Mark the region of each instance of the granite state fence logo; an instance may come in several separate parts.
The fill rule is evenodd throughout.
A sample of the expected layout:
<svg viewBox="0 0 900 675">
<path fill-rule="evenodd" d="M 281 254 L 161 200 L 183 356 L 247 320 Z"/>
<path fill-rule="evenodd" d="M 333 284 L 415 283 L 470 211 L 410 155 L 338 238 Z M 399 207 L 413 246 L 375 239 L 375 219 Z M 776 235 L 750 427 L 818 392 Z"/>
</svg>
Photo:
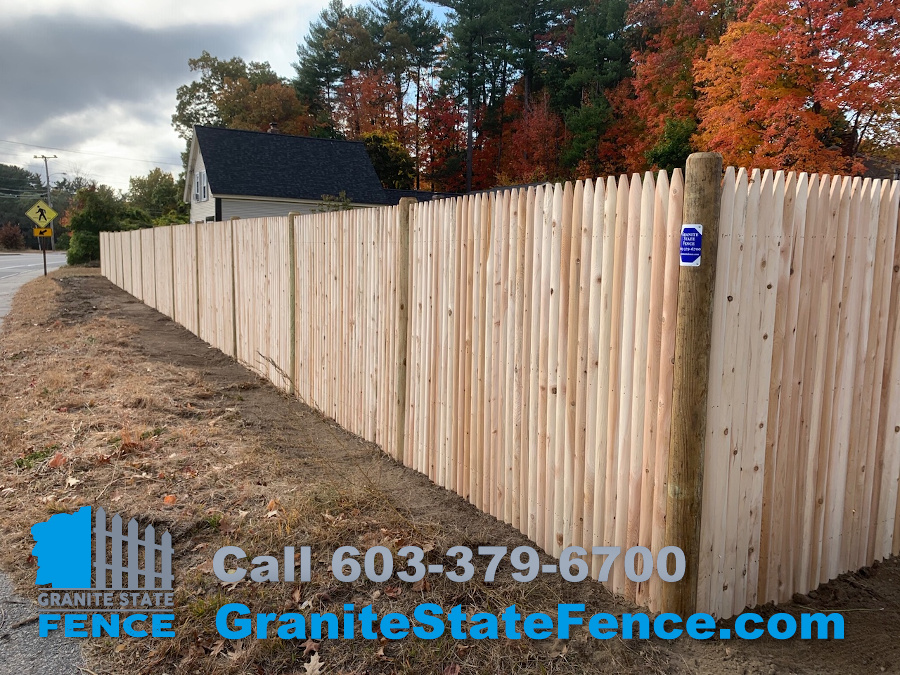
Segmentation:
<svg viewBox="0 0 900 675">
<path fill-rule="evenodd" d="M 170 534 L 164 531 L 157 544 L 154 526 L 146 526 L 142 538 L 137 520 L 133 518 L 123 531 L 121 516 L 114 515 L 107 526 L 107 514 L 103 508 L 97 508 L 92 518 L 92 507 L 86 506 L 71 514 L 58 514 L 30 528 L 35 543 L 32 553 L 37 560 L 36 585 L 51 585 L 39 594 L 38 603 L 45 612 L 39 616 L 39 633 L 44 638 L 51 631 L 62 629 L 66 636 L 79 637 L 109 635 L 116 638 L 122 633 L 135 637 L 170 637 L 174 635 L 172 628 L 174 603 L 172 564 L 173 551 Z"/>
</svg>

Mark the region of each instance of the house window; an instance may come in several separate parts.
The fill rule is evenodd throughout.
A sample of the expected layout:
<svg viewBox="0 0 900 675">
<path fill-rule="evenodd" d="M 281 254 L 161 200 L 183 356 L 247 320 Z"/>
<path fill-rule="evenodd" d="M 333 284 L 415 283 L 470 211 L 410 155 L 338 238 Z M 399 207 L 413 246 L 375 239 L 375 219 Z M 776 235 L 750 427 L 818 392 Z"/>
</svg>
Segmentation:
<svg viewBox="0 0 900 675">
<path fill-rule="evenodd" d="M 196 172 L 194 180 L 194 184 L 193 197 L 195 202 L 207 201 L 209 198 L 209 194 L 207 178 L 205 172 Z"/>
</svg>

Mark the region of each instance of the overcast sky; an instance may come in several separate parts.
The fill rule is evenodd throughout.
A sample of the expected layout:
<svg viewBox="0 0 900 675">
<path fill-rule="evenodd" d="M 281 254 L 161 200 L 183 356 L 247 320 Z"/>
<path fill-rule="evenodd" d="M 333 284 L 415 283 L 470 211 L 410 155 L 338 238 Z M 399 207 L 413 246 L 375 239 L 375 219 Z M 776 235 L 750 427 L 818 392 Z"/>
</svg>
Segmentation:
<svg viewBox="0 0 900 675">
<path fill-rule="evenodd" d="M 178 175 L 183 144 L 170 125 L 177 87 L 192 80 L 186 61 L 205 50 L 220 58 L 242 57 L 246 60 L 268 61 L 279 75 L 292 78 L 297 45 L 328 0 L 193 0 L 189 2 L 169 0 L 11 0 L 3 3 L 0 39 L 4 54 L 0 63 L 0 163 L 13 164 L 44 175 L 43 161 L 32 159 L 35 154 L 59 155 L 50 161 L 51 183 L 62 177 L 57 172 L 78 173 L 125 191 L 130 175 L 144 175 L 156 165 Z"/>
</svg>

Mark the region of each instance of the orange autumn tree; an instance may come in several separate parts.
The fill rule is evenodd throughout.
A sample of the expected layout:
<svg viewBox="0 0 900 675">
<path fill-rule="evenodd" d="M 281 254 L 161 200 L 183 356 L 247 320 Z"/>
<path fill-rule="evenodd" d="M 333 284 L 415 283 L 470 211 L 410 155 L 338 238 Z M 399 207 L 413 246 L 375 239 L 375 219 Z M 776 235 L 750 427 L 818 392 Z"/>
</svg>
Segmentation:
<svg viewBox="0 0 900 675">
<path fill-rule="evenodd" d="M 723 153 L 726 163 L 753 167 L 828 172 L 860 172 L 861 166 L 856 157 L 862 142 L 887 122 L 900 103 L 900 71 L 896 66 L 900 53 L 900 40 L 896 39 L 900 17 L 899 3 L 874 0 L 762 0 L 750 8 L 743 21 L 732 23 L 718 45 L 710 47 L 706 56 L 695 65 L 701 96 L 697 104 L 701 123 L 695 141 L 699 148 Z"/>
<path fill-rule="evenodd" d="M 654 158 L 669 141 L 667 131 L 682 128 L 692 133 L 696 125 L 695 63 L 704 58 L 710 41 L 714 43 L 724 31 L 734 3 L 703 0 L 636 0 L 629 9 L 628 20 L 638 45 L 632 54 L 633 76 L 626 84 L 611 96 L 617 117 L 616 127 L 611 134 L 613 147 L 623 154 L 624 168 L 629 171 L 639 171 L 658 163 Z M 680 162 L 675 160 L 674 165 L 681 165 L 690 149 L 684 148 Z M 624 145 L 614 139 L 628 139 Z"/>
<path fill-rule="evenodd" d="M 375 131 L 387 131 L 399 134 L 393 108 L 393 88 L 381 69 L 374 69 L 355 72 L 345 77 L 337 92 L 337 103 L 334 116 L 337 128 L 341 129 L 348 138 L 359 139 L 363 134 Z"/>
</svg>

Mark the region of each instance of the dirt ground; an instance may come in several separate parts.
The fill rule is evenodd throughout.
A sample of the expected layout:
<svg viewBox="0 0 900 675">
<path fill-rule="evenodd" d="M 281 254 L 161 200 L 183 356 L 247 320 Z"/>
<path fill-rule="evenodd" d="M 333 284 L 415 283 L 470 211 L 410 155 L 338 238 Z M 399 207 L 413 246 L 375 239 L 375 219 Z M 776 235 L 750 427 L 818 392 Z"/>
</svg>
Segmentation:
<svg viewBox="0 0 900 675">
<path fill-rule="evenodd" d="M 35 596 L 31 524 L 89 503 L 171 532 L 175 547 L 176 637 L 168 639 L 90 639 L 84 645 L 91 673 L 403 673 L 456 675 L 472 673 L 689 673 L 704 674 L 900 672 L 900 565 L 896 559 L 841 578 L 789 604 L 756 610 L 765 617 L 777 612 L 838 611 L 845 615 L 846 638 L 842 641 L 758 640 L 594 640 L 583 630 L 568 641 L 482 640 L 319 641 L 221 640 L 214 630 L 215 611 L 226 602 L 244 602 L 255 612 L 312 611 L 342 613 L 343 603 L 373 604 L 380 615 L 392 611 L 409 613 L 421 601 L 496 613 L 513 603 L 521 612 L 552 611 L 559 602 L 585 603 L 589 613 L 639 611 L 590 581 L 572 584 L 550 575 L 519 585 L 502 566 L 495 582 L 453 583 L 431 574 L 419 584 L 336 581 L 327 569 L 331 553 L 340 545 L 400 547 L 412 543 L 428 549 L 426 563 L 442 561 L 440 552 L 454 545 L 531 545 L 521 534 L 395 462 L 298 401 L 285 396 L 257 376 L 89 270 L 65 269 L 26 285 L 17 297 L 0 336 L 0 562 L 23 594 Z M 309 583 L 221 584 L 211 572 L 212 552 L 226 544 L 240 545 L 249 555 L 280 555 L 283 546 L 312 546 L 314 576 Z"/>
</svg>

